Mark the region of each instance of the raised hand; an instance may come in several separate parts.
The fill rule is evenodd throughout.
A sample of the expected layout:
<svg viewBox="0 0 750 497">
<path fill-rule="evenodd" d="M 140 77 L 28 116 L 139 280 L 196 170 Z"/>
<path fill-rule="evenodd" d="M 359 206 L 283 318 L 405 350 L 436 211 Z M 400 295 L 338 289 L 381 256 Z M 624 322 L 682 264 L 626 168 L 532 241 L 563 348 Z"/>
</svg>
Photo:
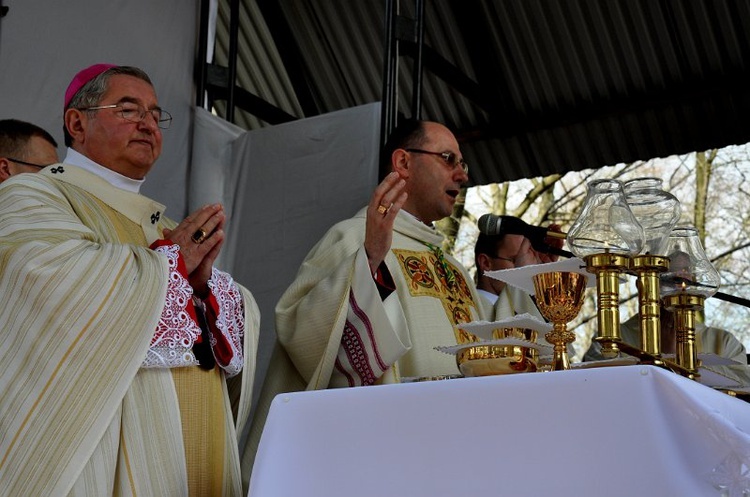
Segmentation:
<svg viewBox="0 0 750 497">
<path fill-rule="evenodd" d="M 393 234 L 393 225 L 397 214 L 404 204 L 407 198 L 407 194 L 404 190 L 406 182 L 395 172 L 391 172 L 376 188 L 373 193 L 367 209 L 365 239 L 364 244 L 371 272 L 374 273 L 389 251 L 391 246 Z"/>
<path fill-rule="evenodd" d="M 554 248 L 561 250 L 566 240 L 560 238 L 550 237 L 549 236 L 545 238 L 545 243 Z M 554 262 L 558 260 L 560 256 L 547 253 L 539 253 L 540 263 Z M 557 224 L 550 224 L 547 229 L 551 231 L 562 233 L 561 226 Z"/>
<path fill-rule="evenodd" d="M 528 239 L 524 237 L 519 249 L 518 255 L 514 258 L 514 265 L 517 267 L 553 262 L 558 261 L 558 256 L 535 250 Z"/>
</svg>

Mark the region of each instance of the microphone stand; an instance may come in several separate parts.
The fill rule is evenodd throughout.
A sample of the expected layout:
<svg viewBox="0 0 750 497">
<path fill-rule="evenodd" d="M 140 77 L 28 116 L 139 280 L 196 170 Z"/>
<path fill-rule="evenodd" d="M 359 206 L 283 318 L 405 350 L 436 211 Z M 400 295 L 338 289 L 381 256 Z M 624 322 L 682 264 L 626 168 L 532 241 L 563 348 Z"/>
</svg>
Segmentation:
<svg viewBox="0 0 750 497">
<path fill-rule="evenodd" d="M 741 305 L 747 308 L 750 308 L 750 300 L 741 297 L 735 296 L 720 292 L 716 292 L 713 297 L 723 301 Z"/>
</svg>

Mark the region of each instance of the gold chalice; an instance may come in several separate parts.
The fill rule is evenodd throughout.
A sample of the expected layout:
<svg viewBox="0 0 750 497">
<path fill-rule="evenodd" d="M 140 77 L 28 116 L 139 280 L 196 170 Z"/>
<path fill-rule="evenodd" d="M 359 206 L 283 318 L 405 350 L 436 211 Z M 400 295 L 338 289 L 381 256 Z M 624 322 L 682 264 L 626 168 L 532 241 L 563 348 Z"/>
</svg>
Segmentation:
<svg viewBox="0 0 750 497">
<path fill-rule="evenodd" d="M 572 272 L 549 272 L 535 275 L 533 277 L 537 306 L 542 316 L 553 324 L 553 330 L 545 334 L 545 338 L 553 347 L 552 370 L 564 370 L 571 369 L 566 345 L 575 341 L 575 335 L 567 330 L 567 323 L 577 316 L 583 303 L 583 295 L 587 285 L 587 278 L 584 274 Z"/>
</svg>

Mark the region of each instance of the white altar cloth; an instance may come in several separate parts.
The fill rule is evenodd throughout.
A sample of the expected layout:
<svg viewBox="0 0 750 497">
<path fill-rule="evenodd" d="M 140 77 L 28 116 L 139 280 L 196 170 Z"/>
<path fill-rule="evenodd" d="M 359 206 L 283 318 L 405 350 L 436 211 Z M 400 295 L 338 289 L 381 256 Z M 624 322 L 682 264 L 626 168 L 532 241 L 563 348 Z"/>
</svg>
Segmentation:
<svg viewBox="0 0 750 497">
<path fill-rule="evenodd" d="M 426 497 L 503 496 L 658 496 L 701 497 L 722 495 L 717 486 L 726 485 L 726 495 L 740 495 L 740 488 L 750 487 L 750 404 L 654 366 L 630 366 L 471 378 L 281 394 L 274 399 L 263 434 L 250 484 L 249 497 L 422 496 Z"/>
</svg>

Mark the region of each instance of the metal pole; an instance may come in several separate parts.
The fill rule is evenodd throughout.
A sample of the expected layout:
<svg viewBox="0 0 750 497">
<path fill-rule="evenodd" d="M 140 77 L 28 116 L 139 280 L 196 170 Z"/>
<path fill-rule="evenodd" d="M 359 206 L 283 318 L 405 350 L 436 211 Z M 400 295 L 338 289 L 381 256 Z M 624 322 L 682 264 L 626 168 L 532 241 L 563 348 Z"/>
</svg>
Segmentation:
<svg viewBox="0 0 750 497">
<path fill-rule="evenodd" d="M 416 27 L 416 47 L 417 51 L 414 63 L 412 89 L 413 89 L 412 100 L 412 117 L 417 120 L 421 119 L 421 107 L 422 63 L 423 44 L 424 34 L 424 0 L 416 0 Z"/>
<path fill-rule="evenodd" d="M 381 128 L 380 145 L 384 145 L 396 124 L 397 104 L 396 91 L 398 49 L 398 42 L 395 35 L 395 26 L 398 8 L 398 0 L 385 0 L 385 20 L 384 51 L 383 78 L 381 109 Z M 379 175 L 381 181 L 390 171 L 388 165 L 384 163 L 386 159 L 381 157 Z"/>
<path fill-rule="evenodd" d="M 210 0 L 202 0 L 200 7 L 200 16 L 198 58 L 196 62 L 196 106 L 205 108 L 206 71 L 207 73 L 207 52 L 208 34 L 209 12 Z"/>
<path fill-rule="evenodd" d="M 228 60 L 228 76 L 227 121 L 234 123 L 235 105 L 234 106 L 237 67 L 239 19 L 239 13 L 240 7 L 239 0 L 231 0 L 230 13 L 230 40 Z"/>
</svg>

